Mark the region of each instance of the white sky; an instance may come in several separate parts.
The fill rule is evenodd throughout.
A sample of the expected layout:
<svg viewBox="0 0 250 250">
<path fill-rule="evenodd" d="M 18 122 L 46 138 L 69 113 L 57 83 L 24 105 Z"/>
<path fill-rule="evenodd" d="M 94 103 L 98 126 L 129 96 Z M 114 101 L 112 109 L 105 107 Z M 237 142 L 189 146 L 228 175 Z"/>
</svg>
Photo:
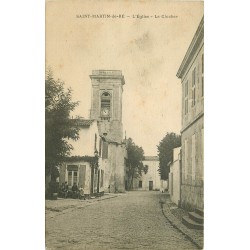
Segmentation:
<svg viewBox="0 0 250 250">
<path fill-rule="evenodd" d="M 73 114 L 88 118 L 91 101 L 91 81 L 89 77 L 93 69 L 121 70 L 125 78 L 123 97 L 123 128 L 127 133 L 127 137 L 132 137 L 136 144 L 143 147 L 146 155 L 157 155 L 157 146 L 167 132 L 173 132 L 180 133 L 181 125 L 181 84 L 176 75 L 178 69 L 195 32 L 203 15 L 203 2 L 161 1 L 62 1 L 47 2 L 46 7 L 46 65 L 52 68 L 56 77 L 65 81 L 66 86 L 70 86 L 73 90 L 73 99 L 81 102 Z M 115 14 L 131 15 L 135 14 L 158 15 L 177 15 L 176 19 L 159 18 L 143 19 L 134 18 L 116 19 L 93 19 L 76 18 L 76 14 Z"/>
</svg>

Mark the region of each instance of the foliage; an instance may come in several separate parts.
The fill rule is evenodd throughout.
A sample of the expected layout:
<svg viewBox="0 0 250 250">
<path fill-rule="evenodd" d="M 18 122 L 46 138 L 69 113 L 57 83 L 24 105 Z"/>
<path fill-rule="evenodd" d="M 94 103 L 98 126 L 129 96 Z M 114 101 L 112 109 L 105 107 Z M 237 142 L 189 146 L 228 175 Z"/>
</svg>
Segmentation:
<svg viewBox="0 0 250 250">
<path fill-rule="evenodd" d="M 148 165 L 145 165 L 143 170 L 146 175 L 148 171 L 149 166 L 148 168 Z"/>
<path fill-rule="evenodd" d="M 127 141 L 127 159 L 126 163 L 128 179 L 129 181 L 129 189 L 132 189 L 133 181 L 134 178 L 139 178 L 142 174 L 144 172 L 146 174 L 148 170 L 148 167 L 144 167 L 143 163 L 142 162 L 144 159 L 144 150 L 140 147 L 135 144 L 131 138 L 130 137 Z"/>
<path fill-rule="evenodd" d="M 76 141 L 79 137 L 79 129 L 73 122 L 70 118 L 70 113 L 78 104 L 78 102 L 72 102 L 72 90 L 70 89 L 64 90 L 64 83 L 60 80 L 55 80 L 50 69 L 46 72 L 45 87 L 45 171 L 46 175 L 50 175 L 53 180 L 57 177 L 59 173 L 57 168 L 66 156 L 70 156 L 70 151 L 74 148 L 66 140 L 70 138 Z"/>
<path fill-rule="evenodd" d="M 181 136 L 171 132 L 172 133 L 167 133 L 165 137 L 162 139 L 157 147 L 158 151 L 159 161 L 159 168 L 158 170 L 162 179 L 164 180 L 168 180 L 168 176 L 170 169 L 170 165 L 169 165 L 173 160 L 173 149 L 181 146 Z"/>
</svg>

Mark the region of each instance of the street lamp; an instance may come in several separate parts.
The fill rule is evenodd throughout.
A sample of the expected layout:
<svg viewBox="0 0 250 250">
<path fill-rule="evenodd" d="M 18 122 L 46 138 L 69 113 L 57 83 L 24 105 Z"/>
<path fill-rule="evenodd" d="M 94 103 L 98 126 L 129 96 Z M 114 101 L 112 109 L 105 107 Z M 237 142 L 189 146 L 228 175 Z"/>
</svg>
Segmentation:
<svg viewBox="0 0 250 250">
<path fill-rule="evenodd" d="M 98 157 L 98 153 L 97 149 L 95 149 L 94 154 L 97 159 Z"/>
</svg>

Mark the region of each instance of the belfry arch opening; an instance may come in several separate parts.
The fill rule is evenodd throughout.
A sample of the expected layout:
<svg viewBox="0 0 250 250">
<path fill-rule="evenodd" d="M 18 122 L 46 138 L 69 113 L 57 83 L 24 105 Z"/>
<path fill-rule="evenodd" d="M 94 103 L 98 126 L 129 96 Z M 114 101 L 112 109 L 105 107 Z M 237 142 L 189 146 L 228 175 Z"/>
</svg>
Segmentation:
<svg viewBox="0 0 250 250">
<path fill-rule="evenodd" d="M 110 93 L 106 92 L 104 92 L 103 94 L 102 92 L 101 99 L 101 108 L 106 108 L 110 109 L 111 103 L 111 97 Z"/>
</svg>

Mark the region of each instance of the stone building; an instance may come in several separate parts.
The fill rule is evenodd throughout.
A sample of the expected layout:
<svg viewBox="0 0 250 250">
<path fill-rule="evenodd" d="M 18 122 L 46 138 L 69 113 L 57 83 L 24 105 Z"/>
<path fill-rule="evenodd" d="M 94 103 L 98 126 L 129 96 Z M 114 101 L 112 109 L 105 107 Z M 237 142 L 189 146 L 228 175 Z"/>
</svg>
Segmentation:
<svg viewBox="0 0 250 250">
<path fill-rule="evenodd" d="M 97 122 L 99 134 L 102 139 L 101 143 L 99 146 L 99 152 L 104 147 L 106 147 L 107 155 L 106 159 L 102 157 L 102 165 L 104 166 L 105 176 L 105 184 L 104 186 L 105 192 L 125 192 L 125 174 L 126 172 L 125 163 L 127 155 L 126 150 L 126 146 L 123 140 L 122 108 L 122 102 L 123 86 L 125 83 L 124 77 L 120 70 L 93 70 L 90 76 L 92 85 L 90 119 L 96 120 Z"/>
<path fill-rule="evenodd" d="M 181 185 L 181 206 L 189 209 L 198 208 L 203 209 L 204 205 L 203 193 L 204 191 L 204 181 L 203 162 L 204 156 L 203 152 L 204 128 L 204 17 L 203 17 L 194 36 L 177 73 L 177 77 L 181 79 L 182 89 L 182 127 L 181 131 L 182 143 L 182 159 L 181 170 L 182 174 Z"/>
<path fill-rule="evenodd" d="M 71 152 L 71 157 L 68 157 L 64 164 L 60 168 L 60 183 L 67 181 L 70 188 L 75 181 L 79 186 L 83 186 L 85 194 L 91 195 L 103 192 L 125 192 L 125 163 L 127 155 L 125 142 L 123 142 L 122 119 L 122 98 L 123 86 L 125 82 L 121 71 L 115 70 L 93 70 L 90 76 L 92 84 L 92 91 L 90 119 L 76 119 L 72 120 L 80 129 L 78 141 L 69 140 L 69 142 L 74 148 Z"/>
<path fill-rule="evenodd" d="M 144 166 L 148 166 L 148 170 L 146 174 L 142 172 L 142 176 L 140 178 L 136 179 L 133 180 L 133 190 L 142 190 L 147 191 L 158 190 L 162 190 L 164 191 L 167 187 L 167 181 L 161 180 L 161 178 L 158 171 L 159 165 L 159 160 L 158 156 L 145 156 L 143 163 Z"/>
</svg>

